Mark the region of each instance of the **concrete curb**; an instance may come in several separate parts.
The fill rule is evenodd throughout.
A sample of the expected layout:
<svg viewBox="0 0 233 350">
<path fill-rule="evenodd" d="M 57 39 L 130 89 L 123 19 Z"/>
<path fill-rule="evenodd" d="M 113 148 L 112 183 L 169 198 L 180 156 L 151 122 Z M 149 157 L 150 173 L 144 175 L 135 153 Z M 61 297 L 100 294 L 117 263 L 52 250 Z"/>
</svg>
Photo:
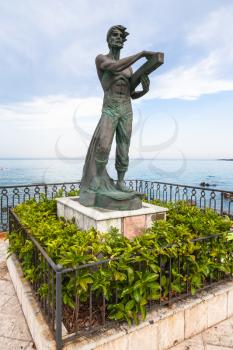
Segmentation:
<svg viewBox="0 0 233 350">
<path fill-rule="evenodd" d="M 19 302 L 21 306 L 27 323 L 34 342 L 36 346 L 37 350 L 56 350 L 56 344 L 52 334 L 41 312 L 38 304 L 33 295 L 31 287 L 28 281 L 23 277 L 23 273 L 19 263 L 15 256 L 13 255 L 7 259 L 7 265 L 11 279 L 15 289 Z"/>
</svg>

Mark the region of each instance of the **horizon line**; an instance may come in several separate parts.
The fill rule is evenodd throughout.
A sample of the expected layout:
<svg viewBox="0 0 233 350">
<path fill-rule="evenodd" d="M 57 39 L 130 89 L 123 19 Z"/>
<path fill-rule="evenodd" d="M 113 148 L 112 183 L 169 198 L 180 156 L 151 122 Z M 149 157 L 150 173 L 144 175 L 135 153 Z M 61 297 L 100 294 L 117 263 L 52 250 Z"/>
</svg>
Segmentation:
<svg viewBox="0 0 233 350">
<path fill-rule="evenodd" d="M 53 157 L 0 157 L 0 160 L 67 160 L 65 161 L 74 160 L 85 160 L 85 157 L 68 157 L 70 158 L 65 157 L 61 158 Z M 156 160 L 154 161 L 161 160 L 183 160 L 179 158 L 149 158 L 131 157 L 130 160 Z M 214 160 L 233 161 L 233 158 L 200 158 L 196 157 L 194 158 L 186 158 L 186 160 Z M 110 156 L 109 160 L 115 160 L 115 158 L 111 157 Z"/>
</svg>

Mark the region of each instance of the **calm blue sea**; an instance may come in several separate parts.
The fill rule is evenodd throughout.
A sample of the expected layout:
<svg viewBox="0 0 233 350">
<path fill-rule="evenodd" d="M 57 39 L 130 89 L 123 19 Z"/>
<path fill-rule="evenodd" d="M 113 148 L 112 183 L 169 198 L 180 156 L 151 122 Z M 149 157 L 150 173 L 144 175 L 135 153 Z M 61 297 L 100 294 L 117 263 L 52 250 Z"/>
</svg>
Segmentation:
<svg viewBox="0 0 233 350">
<path fill-rule="evenodd" d="M 233 161 L 207 160 L 159 160 L 137 159 L 131 159 L 126 179 L 140 179 L 167 182 L 190 185 L 198 185 L 203 181 L 219 189 L 229 190 L 233 191 Z M 74 182 L 80 180 L 81 178 L 84 159 L 73 160 L 63 159 L 4 159 L 0 160 L 0 186 L 25 184 L 40 183 L 67 182 Z M 108 171 L 113 178 L 116 178 L 116 173 L 114 165 L 114 160 L 109 160 Z"/>
</svg>

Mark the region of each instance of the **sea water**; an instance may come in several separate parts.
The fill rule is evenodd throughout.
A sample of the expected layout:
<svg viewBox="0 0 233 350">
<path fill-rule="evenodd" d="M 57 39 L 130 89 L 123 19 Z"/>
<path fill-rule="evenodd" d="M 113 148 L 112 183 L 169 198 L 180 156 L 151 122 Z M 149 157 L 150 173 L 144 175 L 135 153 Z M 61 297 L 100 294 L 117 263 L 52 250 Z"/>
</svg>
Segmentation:
<svg viewBox="0 0 233 350">
<path fill-rule="evenodd" d="M 128 179 L 139 179 L 197 186 L 202 182 L 208 183 L 212 187 L 225 190 L 233 191 L 233 161 L 211 160 L 173 160 L 143 159 L 131 159 L 126 177 Z M 0 186 L 18 185 L 42 183 L 75 182 L 80 180 L 82 175 L 82 170 L 84 163 L 84 159 L 0 159 Z M 107 166 L 109 174 L 115 179 L 117 176 L 113 159 L 110 159 Z"/>
</svg>

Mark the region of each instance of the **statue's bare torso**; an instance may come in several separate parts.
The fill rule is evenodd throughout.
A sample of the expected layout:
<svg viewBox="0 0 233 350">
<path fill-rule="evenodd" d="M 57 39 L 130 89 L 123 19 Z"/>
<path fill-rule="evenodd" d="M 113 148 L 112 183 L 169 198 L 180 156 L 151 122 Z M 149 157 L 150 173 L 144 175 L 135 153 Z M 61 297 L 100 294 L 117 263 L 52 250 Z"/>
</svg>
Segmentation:
<svg viewBox="0 0 233 350">
<path fill-rule="evenodd" d="M 130 98 L 130 79 L 132 75 L 132 68 L 128 67 L 119 72 L 117 71 L 112 71 L 105 69 L 101 69 L 101 63 L 110 64 L 114 64 L 116 61 L 107 55 L 99 55 L 96 59 L 96 63 L 97 73 L 103 89 L 105 94 L 111 95 L 115 98 Z"/>
</svg>

